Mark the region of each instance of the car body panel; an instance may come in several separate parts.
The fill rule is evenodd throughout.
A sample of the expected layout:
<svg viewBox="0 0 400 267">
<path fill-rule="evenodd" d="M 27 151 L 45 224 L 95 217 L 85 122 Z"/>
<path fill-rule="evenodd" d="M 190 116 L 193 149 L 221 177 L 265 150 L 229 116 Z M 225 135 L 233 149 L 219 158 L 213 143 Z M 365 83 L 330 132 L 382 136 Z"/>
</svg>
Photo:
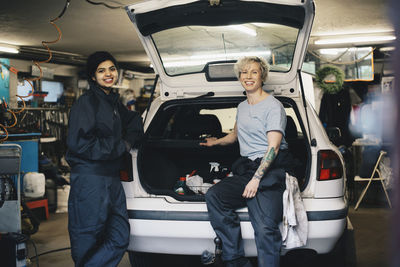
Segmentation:
<svg viewBox="0 0 400 267">
<path fill-rule="evenodd" d="M 192 221 L 189 223 L 186 221 L 168 221 L 146 220 L 130 220 L 131 231 L 132 233 L 128 250 L 141 252 L 188 255 L 199 255 L 205 250 L 214 251 L 215 245 L 213 241 L 215 234 L 209 222 L 203 221 Z M 311 249 L 320 254 L 324 254 L 331 251 L 341 235 L 346 224 L 346 218 L 336 220 L 312 221 L 308 223 L 309 227 L 308 240 L 307 245 L 301 249 Z M 257 253 L 254 238 L 254 234 L 250 222 L 241 222 L 241 228 L 244 247 L 246 256 L 252 257 L 257 256 Z M 281 253 L 284 256 L 288 251 L 283 246 Z M 159 229 L 154 231 L 149 231 L 149 229 Z"/>
<path fill-rule="evenodd" d="M 150 199 L 137 199 L 135 203 L 128 206 L 131 229 L 131 240 L 129 249 L 144 252 L 154 252 L 163 253 L 197 255 L 202 253 L 205 248 L 213 252 L 215 234 L 208 220 L 208 215 L 205 203 L 197 203 L 193 204 L 183 203 L 168 203 L 165 198 L 159 197 Z M 333 247 L 343 231 L 346 223 L 347 207 L 342 198 L 336 198 L 322 200 L 308 199 L 303 201 L 307 210 L 308 222 L 308 240 L 307 244 L 304 248 L 314 249 L 319 253 L 328 253 Z M 246 207 L 237 211 L 241 222 L 242 237 L 244 241 L 245 247 L 246 255 L 251 256 L 256 256 L 256 249 L 254 239 L 254 234 Z M 282 253 L 284 255 L 288 251 L 283 248 Z M 139 210 L 137 209 L 146 207 L 146 209 Z"/>
</svg>

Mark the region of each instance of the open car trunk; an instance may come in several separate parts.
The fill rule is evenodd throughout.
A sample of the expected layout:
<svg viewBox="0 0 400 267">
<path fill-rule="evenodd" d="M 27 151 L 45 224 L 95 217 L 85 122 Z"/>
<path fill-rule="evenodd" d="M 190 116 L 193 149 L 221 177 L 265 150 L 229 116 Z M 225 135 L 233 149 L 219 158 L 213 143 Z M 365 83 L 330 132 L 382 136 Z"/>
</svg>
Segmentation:
<svg viewBox="0 0 400 267">
<path fill-rule="evenodd" d="M 138 158 L 139 173 L 141 184 L 148 193 L 159 195 L 169 195 L 178 200 L 195 201 L 204 201 L 204 194 L 210 186 L 206 184 L 202 187 L 194 187 L 190 194 L 181 195 L 174 192 L 174 186 L 180 177 L 184 177 L 190 174 L 198 175 L 202 178 L 204 183 L 213 183 L 213 179 L 224 179 L 230 174 L 232 163 L 240 157 L 238 143 L 227 146 L 221 146 L 207 147 L 198 145 L 208 137 L 221 137 L 233 130 L 236 117 L 236 107 L 245 97 L 230 97 L 228 98 L 198 98 L 166 102 L 160 107 L 146 132 L 146 139 L 139 151 Z M 299 115 L 296 103 L 292 99 L 284 97 L 276 97 L 283 103 L 287 116 L 287 125 L 285 135 L 290 151 L 296 160 L 293 162 L 301 190 L 305 187 L 308 181 L 311 158 L 303 123 Z M 216 163 L 220 164 L 217 169 L 212 167 Z"/>
</svg>

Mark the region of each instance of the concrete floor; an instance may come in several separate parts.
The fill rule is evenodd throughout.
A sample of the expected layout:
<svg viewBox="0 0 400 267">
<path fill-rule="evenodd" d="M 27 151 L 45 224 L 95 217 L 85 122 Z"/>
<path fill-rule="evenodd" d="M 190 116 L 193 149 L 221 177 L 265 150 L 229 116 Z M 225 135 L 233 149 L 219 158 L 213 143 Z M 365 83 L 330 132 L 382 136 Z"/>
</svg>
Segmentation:
<svg viewBox="0 0 400 267">
<path fill-rule="evenodd" d="M 35 245 L 38 254 L 54 250 L 67 248 L 69 249 L 62 250 L 39 256 L 39 267 L 65 267 L 74 266 L 74 264 L 70 252 L 70 244 L 67 226 L 68 217 L 68 213 L 51 213 L 49 220 L 42 220 L 40 224 L 38 232 L 31 236 L 31 238 Z M 36 255 L 35 249 L 32 242 L 28 242 L 28 253 L 30 259 Z M 130 265 L 127 252 L 118 267 L 130 267 Z M 30 265 L 28 261 L 27 267 L 36 267 L 36 259 L 32 259 Z"/>
<path fill-rule="evenodd" d="M 391 213 L 388 208 L 376 207 L 363 207 L 355 211 L 351 208 L 349 215 L 354 228 L 357 258 L 357 267 L 385 267 L 389 266 L 389 261 L 390 233 L 389 229 L 390 227 Z"/>
<path fill-rule="evenodd" d="M 390 235 L 388 231 L 390 222 L 390 209 L 387 208 L 385 202 L 378 206 L 367 204 L 364 204 L 356 211 L 351 207 L 349 211 L 349 217 L 353 225 L 355 238 L 358 267 L 380 267 L 389 266 L 388 255 L 388 246 Z M 38 232 L 31 236 L 36 246 L 38 254 L 52 250 L 70 247 L 67 228 L 67 219 L 68 215 L 65 213 L 51 213 L 49 220 L 42 220 Z M 73 262 L 70 255 L 70 250 L 68 249 L 40 256 L 39 261 L 40 267 L 64 267 L 73 266 Z M 118 267 L 126 267 L 130 266 L 127 254 L 125 255 Z M 29 258 L 33 257 L 35 253 L 32 242 L 28 243 L 29 254 Z M 37 266 L 33 259 L 31 264 L 26 266 Z"/>
<path fill-rule="evenodd" d="M 388 254 L 389 234 L 388 230 L 390 225 L 390 209 L 380 206 L 363 205 L 356 211 L 351 207 L 349 211 L 349 217 L 353 225 L 357 257 L 357 267 L 378 267 L 389 266 Z M 52 250 L 65 248 L 69 247 L 69 241 L 67 229 L 67 213 L 51 214 L 49 220 L 43 220 L 37 233 L 31 236 L 36 246 L 38 254 Z M 60 267 L 73 266 L 73 262 L 70 256 L 70 249 L 39 256 L 39 263 L 41 267 Z M 127 254 L 126 254 L 119 265 L 119 267 L 126 267 L 130 266 Z M 29 251 L 29 258 L 33 257 L 35 253 L 33 246 L 30 242 L 28 245 Z M 31 266 L 36 266 L 36 261 L 33 260 Z"/>
</svg>

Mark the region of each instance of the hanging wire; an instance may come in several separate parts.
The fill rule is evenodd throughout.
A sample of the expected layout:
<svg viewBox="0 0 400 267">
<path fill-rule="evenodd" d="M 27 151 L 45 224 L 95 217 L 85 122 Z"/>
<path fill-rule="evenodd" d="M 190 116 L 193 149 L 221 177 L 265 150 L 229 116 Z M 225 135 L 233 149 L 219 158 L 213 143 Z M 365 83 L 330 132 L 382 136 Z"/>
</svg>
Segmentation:
<svg viewBox="0 0 400 267">
<path fill-rule="evenodd" d="M 112 2 L 114 2 L 121 5 L 117 6 L 112 6 L 104 2 L 96 2 L 89 0 L 85 0 L 89 3 L 93 5 L 102 5 L 110 9 L 122 9 L 125 7 L 119 3 L 115 1 Z"/>
<path fill-rule="evenodd" d="M 39 267 L 39 260 L 38 256 L 37 249 L 35 242 L 30 238 L 27 240 L 29 240 L 34 248 L 36 259 L 36 266 Z M 30 258 L 29 260 L 31 260 Z"/>
<path fill-rule="evenodd" d="M 347 50 L 338 57 L 333 60 L 329 60 L 314 52 L 310 50 L 308 50 L 309 53 L 314 56 L 321 60 L 322 62 L 337 65 L 349 65 L 358 63 L 362 61 L 367 57 L 373 53 L 373 51 L 377 48 L 373 48 L 372 50 L 362 57 L 358 59 L 353 61 L 343 62 L 338 62 L 337 60 L 341 58 L 348 50 Z"/>
<path fill-rule="evenodd" d="M 58 19 L 62 17 L 66 11 L 70 4 L 70 0 L 66 0 L 66 2 L 62 11 L 61 12 L 55 19 L 51 20 L 51 22 L 53 22 Z"/>
<path fill-rule="evenodd" d="M 50 20 L 50 24 L 57 30 L 58 36 L 55 40 L 51 41 L 42 41 L 42 45 L 45 47 L 49 54 L 49 56 L 46 60 L 42 61 L 33 61 L 34 65 L 38 67 L 40 74 L 37 78 L 22 78 L 29 83 L 32 89 L 31 93 L 26 96 L 15 95 L 22 100 L 23 106 L 21 110 L 17 111 L 13 111 L 9 109 L 7 104 L 4 100 L 5 111 L 11 113 L 14 119 L 14 123 L 10 126 L 4 125 L 0 123 L 0 128 L 2 128 L 4 133 L 0 133 L 0 136 L 6 136 L 2 138 L 1 137 L 0 142 L 3 142 L 8 139 L 8 133 L 7 128 L 11 128 L 15 126 L 18 121 L 16 115 L 24 111 L 26 107 L 26 104 L 23 98 L 27 98 L 35 94 L 35 90 L 32 82 L 40 80 L 43 76 L 43 72 L 40 63 L 48 63 L 52 58 L 52 53 L 48 45 L 49 44 L 53 44 L 59 41 L 62 37 L 62 33 L 59 27 L 54 23 L 64 15 L 70 4 L 70 0 L 66 0 L 64 7 L 60 14 L 55 18 Z M 11 72 L 18 76 L 18 71 L 17 69 L 2 62 L 0 62 L 1 65 L 5 67 Z"/>
</svg>

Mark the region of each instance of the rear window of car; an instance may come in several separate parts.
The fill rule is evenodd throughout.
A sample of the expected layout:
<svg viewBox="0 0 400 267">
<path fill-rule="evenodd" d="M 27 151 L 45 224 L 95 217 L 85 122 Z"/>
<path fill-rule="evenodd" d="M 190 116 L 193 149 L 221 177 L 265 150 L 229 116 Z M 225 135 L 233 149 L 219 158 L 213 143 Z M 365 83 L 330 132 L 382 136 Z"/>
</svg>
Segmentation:
<svg viewBox="0 0 400 267">
<path fill-rule="evenodd" d="M 164 68 L 167 74 L 171 76 L 204 71 L 203 70 L 207 63 L 211 62 L 236 60 L 244 56 L 258 56 L 267 60 L 271 67 L 271 71 L 282 72 L 286 72 L 290 70 L 292 62 L 299 29 L 289 26 L 270 23 L 245 23 L 241 24 L 224 26 L 184 26 L 160 31 L 152 34 L 151 36 L 160 56 Z"/>
</svg>

